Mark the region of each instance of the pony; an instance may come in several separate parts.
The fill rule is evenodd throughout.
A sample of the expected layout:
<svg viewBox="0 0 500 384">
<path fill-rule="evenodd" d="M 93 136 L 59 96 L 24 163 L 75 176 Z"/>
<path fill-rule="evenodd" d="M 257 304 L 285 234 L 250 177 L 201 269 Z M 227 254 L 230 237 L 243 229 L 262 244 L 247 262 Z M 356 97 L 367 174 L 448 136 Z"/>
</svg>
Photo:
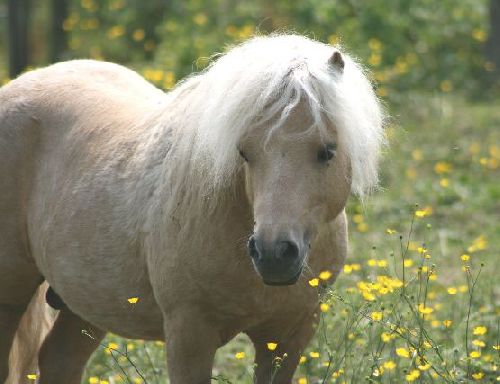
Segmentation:
<svg viewBox="0 0 500 384">
<path fill-rule="evenodd" d="M 307 283 L 324 271 L 328 277 L 325 283 L 333 283 L 343 266 L 347 250 L 346 201 L 351 193 L 362 196 L 377 185 L 378 158 L 383 141 L 383 110 L 362 67 L 339 47 L 334 47 L 297 35 L 278 34 L 252 38 L 217 58 L 203 72 L 190 76 L 166 94 L 132 71 L 116 64 L 86 60 L 63 62 L 23 74 L 0 89 L 0 381 L 12 384 L 27 382 L 26 374 L 36 374 L 39 384 L 78 384 L 87 361 L 108 330 L 127 338 L 165 341 L 169 381 L 176 384 L 210 383 L 214 356 L 218 348 L 243 331 L 255 346 L 255 383 L 290 383 L 302 352 L 314 333 L 318 310 L 318 288 Z M 273 357 L 284 357 L 279 371 L 273 373 Z M 46 300 L 58 311 L 52 317 Z M 272 352 L 267 346 L 270 342 L 278 345 Z"/>
</svg>

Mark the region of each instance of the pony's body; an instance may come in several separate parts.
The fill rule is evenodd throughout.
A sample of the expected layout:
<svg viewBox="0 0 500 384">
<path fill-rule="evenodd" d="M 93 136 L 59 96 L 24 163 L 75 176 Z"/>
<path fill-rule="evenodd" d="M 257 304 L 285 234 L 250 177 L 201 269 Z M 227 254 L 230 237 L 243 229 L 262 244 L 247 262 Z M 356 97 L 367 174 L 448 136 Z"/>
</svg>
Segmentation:
<svg viewBox="0 0 500 384">
<path fill-rule="evenodd" d="M 176 383 L 205 381 L 216 349 L 240 332 L 247 332 L 256 346 L 258 380 L 265 381 L 270 371 L 266 342 L 278 342 L 282 352 L 290 354 L 291 367 L 283 369 L 282 380 L 289 381 L 301 350 L 310 338 L 318 303 L 317 292 L 307 281 L 325 270 L 331 271 L 334 279 L 343 265 L 347 233 L 344 206 L 350 186 L 348 182 L 338 182 L 340 191 L 333 199 L 332 217 L 316 226 L 310 244 L 307 270 L 296 284 L 283 287 L 266 286 L 256 272 L 246 249 L 246 241 L 254 229 L 256 210 L 245 186 L 245 172 L 240 170 L 227 177 L 227 185 L 211 187 L 198 177 L 207 170 L 201 161 L 197 170 L 192 148 L 203 132 L 194 133 L 189 110 L 199 103 L 203 76 L 192 79 L 171 93 L 165 95 L 131 71 L 113 64 L 88 61 L 75 61 L 56 65 L 24 75 L 0 90 L 0 178 L 2 182 L 0 236 L 0 329 L 8 329 L 5 346 L 0 341 L 0 359 L 4 359 L 18 321 L 40 282 L 45 279 L 66 304 L 43 350 L 48 357 L 41 356 L 41 383 L 76 383 L 83 367 L 77 366 L 71 374 L 55 373 L 48 367 L 59 353 L 82 354 L 75 365 L 84 362 L 106 330 L 129 338 L 166 339 L 171 379 Z M 85 327 L 95 339 L 80 336 L 68 350 L 56 345 L 70 327 L 75 334 Z M 301 102 L 287 118 L 305 124 L 312 120 Z M 6 378 L 5 361 L 0 361 L 0 382 Z M 338 164 L 349 164 L 345 153 L 339 150 Z M 350 179 L 350 171 L 345 171 L 338 180 Z M 266 124 L 256 124 L 255 132 L 265 128 Z M 136 305 L 128 302 L 130 297 L 138 297 Z M 187 356 L 195 368 L 183 362 Z M 91 343 L 87 350 L 78 346 Z M 219 148 L 230 152 L 236 148 Z"/>
</svg>

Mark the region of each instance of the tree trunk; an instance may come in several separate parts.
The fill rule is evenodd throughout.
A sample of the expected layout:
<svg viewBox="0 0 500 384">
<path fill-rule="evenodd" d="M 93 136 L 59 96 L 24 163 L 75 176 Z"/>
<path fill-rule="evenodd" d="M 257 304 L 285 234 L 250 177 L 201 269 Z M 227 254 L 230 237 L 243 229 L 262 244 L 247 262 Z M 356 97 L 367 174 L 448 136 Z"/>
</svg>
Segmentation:
<svg viewBox="0 0 500 384">
<path fill-rule="evenodd" d="M 9 74 L 12 79 L 25 70 L 29 63 L 28 44 L 28 29 L 31 0 L 8 0 L 8 13 L 9 35 Z"/>
<path fill-rule="evenodd" d="M 490 32 L 488 41 L 486 47 L 487 50 L 486 55 L 488 60 L 494 64 L 494 72 L 499 79 L 500 75 L 500 0 L 490 0 Z"/>
<path fill-rule="evenodd" d="M 63 28 L 63 24 L 66 19 L 68 15 L 68 0 L 52 0 L 52 34 L 51 57 L 51 62 L 56 62 L 62 60 L 65 52 L 67 48 L 67 36 L 65 31 Z"/>
</svg>

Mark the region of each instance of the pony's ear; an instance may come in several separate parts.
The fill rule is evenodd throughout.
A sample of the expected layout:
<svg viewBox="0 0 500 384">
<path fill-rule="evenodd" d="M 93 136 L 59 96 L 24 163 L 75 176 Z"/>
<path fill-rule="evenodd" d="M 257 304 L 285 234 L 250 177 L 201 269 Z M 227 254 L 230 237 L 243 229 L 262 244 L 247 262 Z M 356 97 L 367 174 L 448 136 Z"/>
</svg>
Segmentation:
<svg viewBox="0 0 500 384">
<path fill-rule="evenodd" d="M 342 72 L 344 68 L 345 64 L 344 60 L 340 52 L 339 51 L 335 51 L 328 61 L 331 66 L 334 67 Z"/>
</svg>

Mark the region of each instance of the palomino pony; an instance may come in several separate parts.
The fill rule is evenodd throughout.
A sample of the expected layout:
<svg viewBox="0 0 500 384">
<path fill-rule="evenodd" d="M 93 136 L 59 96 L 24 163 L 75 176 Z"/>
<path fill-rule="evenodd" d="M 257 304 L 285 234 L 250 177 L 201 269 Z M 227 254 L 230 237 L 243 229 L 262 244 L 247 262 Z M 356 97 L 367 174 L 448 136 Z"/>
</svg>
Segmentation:
<svg viewBox="0 0 500 384">
<path fill-rule="evenodd" d="M 323 271 L 330 271 L 332 283 L 342 267 L 346 253 L 347 228 L 344 207 L 350 191 L 361 195 L 377 183 L 377 159 L 383 138 L 381 107 L 359 65 L 339 49 L 292 34 L 253 38 L 214 61 L 207 70 L 186 80 L 168 94 L 160 91 L 131 71 L 115 64 L 91 61 L 70 61 L 27 73 L 0 89 L 0 382 L 26 383 L 26 374 L 38 372 L 39 384 L 78 384 L 87 360 L 107 331 L 131 338 L 166 340 L 169 380 L 176 384 L 210 383 L 214 352 L 240 332 L 247 333 L 255 347 L 255 382 L 269 383 L 274 356 L 287 354 L 273 383 L 290 383 L 301 353 L 313 335 L 319 292 L 307 282 Z M 45 290 L 49 284 L 47 299 L 59 309 L 55 323 L 47 322 Z M 278 344 L 272 352 L 265 345 L 270 341 Z M 130 297 L 139 298 L 135 305 L 128 302 Z M 37 360 L 38 369 L 29 365 Z M 84 329 L 94 337 L 82 335 Z"/>
</svg>

